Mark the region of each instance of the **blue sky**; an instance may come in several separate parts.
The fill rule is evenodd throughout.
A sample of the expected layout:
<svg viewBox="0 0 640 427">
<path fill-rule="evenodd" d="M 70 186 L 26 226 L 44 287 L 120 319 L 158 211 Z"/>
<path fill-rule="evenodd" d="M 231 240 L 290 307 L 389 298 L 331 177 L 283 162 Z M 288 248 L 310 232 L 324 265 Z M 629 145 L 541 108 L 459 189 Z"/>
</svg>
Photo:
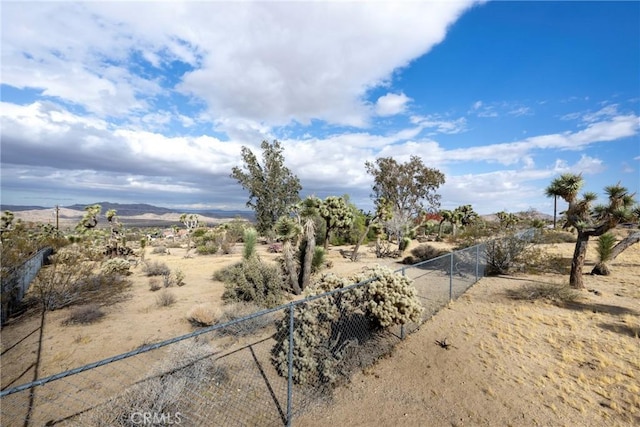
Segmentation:
<svg viewBox="0 0 640 427">
<path fill-rule="evenodd" d="M 444 173 L 447 181 L 440 189 L 443 209 L 471 203 L 479 213 L 536 209 L 550 214 L 553 202 L 543 196 L 546 185 L 562 172 L 583 173 L 587 190 L 600 193 L 603 187 L 619 181 L 633 191 L 640 191 L 640 2 L 281 2 L 2 2 L 1 149 L 1 204 L 54 206 L 103 201 L 156 204 L 181 210 L 191 208 L 243 209 L 248 196 L 229 175 L 232 167 L 239 164 L 242 145 L 258 151 L 261 140 L 281 140 L 287 165 L 301 180 L 304 195 L 348 195 L 361 209 L 370 210 L 372 177 L 366 174 L 364 161 L 390 156 L 404 162 L 413 154 Z"/>
</svg>

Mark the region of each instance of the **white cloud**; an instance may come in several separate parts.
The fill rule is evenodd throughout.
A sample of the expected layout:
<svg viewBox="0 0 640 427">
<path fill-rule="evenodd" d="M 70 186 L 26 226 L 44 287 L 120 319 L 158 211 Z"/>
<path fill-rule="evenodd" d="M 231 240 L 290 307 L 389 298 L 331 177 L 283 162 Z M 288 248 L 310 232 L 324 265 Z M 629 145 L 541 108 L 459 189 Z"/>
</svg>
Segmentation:
<svg viewBox="0 0 640 427">
<path fill-rule="evenodd" d="M 456 134 L 461 133 L 467 130 L 467 120 L 463 117 L 452 120 L 447 120 L 438 115 L 432 115 L 428 116 L 411 116 L 411 123 L 415 124 L 425 129 L 429 129 L 434 128 L 436 133 L 451 134 Z"/>
<path fill-rule="evenodd" d="M 190 97 L 204 101 L 214 121 L 221 130 L 240 127 L 250 128 L 288 124 L 293 121 L 305 124 L 317 119 L 340 125 L 366 126 L 372 113 L 364 95 L 371 89 L 385 85 L 399 67 L 404 67 L 443 40 L 447 29 L 472 3 L 461 2 L 305 2 L 194 2 L 174 3 L 166 2 L 8 3 L 2 6 L 3 83 L 20 88 L 37 88 L 47 95 L 78 105 L 100 116 L 125 116 L 140 113 L 153 105 L 160 93 L 175 89 Z M 154 77 L 154 70 L 166 67 L 177 60 L 187 65 L 174 83 Z M 393 99 L 383 99 L 379 106 L 381 114 L 393 114 Z M 398 112 L 406 102 L 399 98 L 395 107 Z M 144 69 L 140 64 L 140 57 L 148 62 Z"/>
<path fill-rule="evenodd" d="M 389 93 L 377 99 L 375 109 L 377 116 L 391 116 L 403 113 L 406 109 L 407 104 L 412 100 L 403 93 L 397 94 Z"/>
</svg>

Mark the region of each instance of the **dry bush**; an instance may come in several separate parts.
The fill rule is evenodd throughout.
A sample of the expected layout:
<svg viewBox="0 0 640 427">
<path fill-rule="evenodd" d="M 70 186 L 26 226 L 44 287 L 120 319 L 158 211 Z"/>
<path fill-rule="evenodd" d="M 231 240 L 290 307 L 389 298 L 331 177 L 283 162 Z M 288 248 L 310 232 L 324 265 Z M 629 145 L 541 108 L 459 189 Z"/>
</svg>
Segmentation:
<svg viewBox="0 0 640 427">
<path fill-rule="evenodd" d="M 174 294 L 169 291 L 165 289 L 156 296 L 156 302 L 159 308 L 160 307 L 167 307 L 172 305 L 176 302 L 176 298 Z"/>
<path fill-rule="evenodd" d="M 217 323 L 221 317 L 220 310 L 215 309 L 209 305 L 205 304 L 199 304 L 191 308 L 187 315 L 187 320 L 193 325 L 199 327 L 203 327 L 210 326 Z"/>
<path fill-rule="evenodd" d="M 507 292 L 507 296 L 516 300 L 546 300 L 557 303 L 565 303 L 575 301 L 579 296 L 578 292 L 567 285 L 553 284 L 528 284 L 514 289 L 509 289 Z"/>
<path fill-rule="evenodd" d="M 276 313 L 270 313 L 249 319 L 227 326 L 216 331 L 219 335 L 241 337 L 256 334 L 267 327 L 273 325 L 275 321 Z M 217 324 L 222 324 L 246 317 L 260 311 L 260 307 L 252 303 L 242 302 L 236 302 L 224 306 Z"/>
<path fill-rule="evenodd" d="M 211 345 L 193 339 L 171 345 L 167 354 L 160 362 L 151 368 L 146 379 L 133 385 L 103 404 L 81 415 L 78 425 L 89 425 L 99 427 L 123 426 L 134 427 L 142 424 L 140 414 L 182 414 L 182 417 L 172 420 L 174 424 L 186 423 L 189 417 L 195 415 L 198 408 L 192 408 L 193 401 L 190 397 L 207 390 L 212 382 L 221 383 L 229 379 L 226 370 L 216 365 L 213 357 L 215 350 Z"/>
<path fill-rule="evenodd" d="M 449 253 L 448 251 L 436 248 L 428 244 L 422 244 L 411 250 L 411 255 L 405 257 L 402 261 L 403 264 L 408 264 L 410 265 L 436 258 L 443 255 Z"/>
<path fill-rule="evenodd" d="M 150 291 L 154 292 L 160 290 L 161 288 L 160 279 L 157 277 L 150 277 L 149 280 L 149 285 Z"/>
<path fill-rule="evenodd" d="M 167 254 L 167 247 L 163 246 L 156 246 L 151 250 L 152 254 L 158 254 L 162 255 Z"/>
<path fill-rule="evenodd" d="M 485 271 L 487 275 L 496 275 L 509 273 L 515 270 L 522 270 L 526 269 L 527 263 L 533 257 L 534 245 L 524 236 L 510 235 L 505 237 L 486 242 L 485 250 L 487 266 Z"/>
<path fill-rule="evenodd" d="M 144 273 L 148 276 L 163 276 L 172 273 L 166 263 L 155 261 L 151 261 L 144 264 L 143 269 Z"/>
<path fill-rule="evenodd" d="M 566 231 L 556 230 L 546 230 L 543 232 L 538 234 L 536 239 L 536 243 L 548 244 L 571 243 L 575 243 L 577 239 L 576 235 L 572 233 Z"/>
<path fill-rule="evenodd" d="M 89 324 L 97 322 L 105 316 L 105 314 L 97 304 L 88 304 L 71 309 L 69 316 L 63 321 L 63 325 L 80 324 Z"/>
</svg>

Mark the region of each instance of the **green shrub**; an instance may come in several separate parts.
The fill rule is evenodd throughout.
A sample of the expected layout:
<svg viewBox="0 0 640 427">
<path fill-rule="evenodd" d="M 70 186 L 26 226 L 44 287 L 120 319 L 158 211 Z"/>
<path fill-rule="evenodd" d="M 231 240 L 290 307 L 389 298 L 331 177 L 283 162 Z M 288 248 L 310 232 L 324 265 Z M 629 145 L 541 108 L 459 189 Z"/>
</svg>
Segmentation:
<svg viewBox="0 0 640 427">
<path fill-rule="evenodd" d="M 281 270 L 278 266 L 263 262 L 256 257 L 252 257 L 218 271 L 214 274 L 213 279 L 221 281 L 225 284 L 225 290 L 222 297 L 225 302 L 232 302 L 236 301 L 253 302 L 258 305 L 264 307 L 274 307 L 280 304 L 283 299 L 284 279 Z"/>
<path fill-rule="evenodd" d="M 412 240 L 410 237 L 406 236 L 402 238 L 402 239 L 399 246 L 399 250 L 402 252 L 406 250 L 409 246 L 410 245 Z"/>
<path fill-rule="evenodd" d="M 201 255 L 212 255 L 217 253 L 220 248 L 220 246 L 217 242 L 211 241 L 207 241 L 206 243 L 199 245 L 196 246 L 196 252 Z"/>
</svg>

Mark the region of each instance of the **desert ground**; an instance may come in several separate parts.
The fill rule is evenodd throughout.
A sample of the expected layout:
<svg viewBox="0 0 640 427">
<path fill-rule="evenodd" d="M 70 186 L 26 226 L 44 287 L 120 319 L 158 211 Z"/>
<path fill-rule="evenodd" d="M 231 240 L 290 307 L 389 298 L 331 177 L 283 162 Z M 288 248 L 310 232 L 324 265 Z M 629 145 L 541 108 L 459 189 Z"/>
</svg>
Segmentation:
<svg viewBox="0 0 640 427">
<path fill-rule="evenodd" d="M 640 246 L 636 244 L 611 263 L 612 276 L 585 276 L 586 288 L 573 303 L 560 303 L 541 298 L 515 299 L 514 294 L 542 285 L 567 283 L 569 276 L 550 274 L 501 276 L 484 278 L 460 298 L 450 304 L 403 341 L 390 354 L 355 375 L 349 384 L 338 387 L 331 396 L 313 405 L 294 419 L 294 426 L 350 425 L 357 426 L 453 426 L 500 425 L 523 426 L 632 426 L 640 423 Z M 186 318 L 189 310 L 200 303 L 222 308 L 223 283 L 212 280 L 213 272 L 240 259 L 241 247 L 237 245 L 233 254 L 184 257 L 185 249 L 171 247 L 169 255 L 146 253 L 146 260 L 165 262 L 172 270 L 179 269 L 185 273 L 185 286 L 168 288 L 177 301 L 169 307 L 159 307 L 141 265 L 133 268 L 132 283 L 126 299 L 104 308 L 106 316 L 96 324 L 62 326 L 70 308 L 47 312 L 40 339 L 40 317 L 35 313 L 27 313 L 10 321 L 2 330 L 2 389 L 34 380 L 33 362 L 40 347 L 38 379 L 195 330 Z M 333 265 L 330 271 L 344 276 L 381 261 L 364 247 L 362 259 L 354 263 L 342 257 L 338 247 L 331 247 L 328 256 Z M 570 257 L 574 245 L 570 243 L 544 245 L 544 251 Z M 585 272 L 589 272 L 597 257 L 591 242 Z M 263 244 L 258 250 L 262 259 L 274 259 Z M 396 268 L 402 267 L 396 260 L 382 260 L 383 264 Z M 446 338 L 449 348 L 437 345 Z M 433 244 L 447 248 L 446 242 Z"/>
</svg>

